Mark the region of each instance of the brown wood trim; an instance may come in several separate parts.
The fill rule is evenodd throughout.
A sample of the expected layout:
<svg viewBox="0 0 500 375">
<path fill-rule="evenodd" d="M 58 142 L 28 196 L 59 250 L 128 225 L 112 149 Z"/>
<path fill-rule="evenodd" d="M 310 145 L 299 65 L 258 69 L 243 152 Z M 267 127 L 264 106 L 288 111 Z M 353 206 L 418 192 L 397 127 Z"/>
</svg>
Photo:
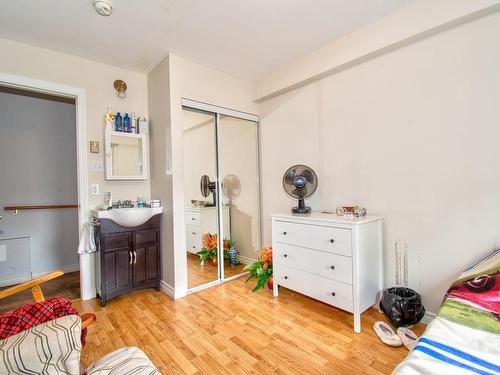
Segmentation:
<svg viewBox="0 0 500 375">
<path fill-rule="evenodd" d="M 54 271 L 52 272 L 32 280 L 11 287 L 0 291 L 0 299 L 2 299 L 28 289 L 37 288 L 41 284 L 48 281 L 56 278 L 64 274 L 62 271 Z M 35 300 L 40 296 L 34 293 L 38 293 L 38 289 L 33 293 Z M 43 302 L 43 293 L 41 296 Z"/>
<path fill-rule="evenodd" d="M 81 315 L 80 314 L 81 322 L 81 329 L 85 329 L 86 328 L 95 322 L 96 322 L 96 315 L 92 313 L 85 313 Z"/>
<path fill-rule="evenodd" d="M 49 204 L 45 205 L 26 205 L 12 206 L 8 206 L 4 207 L 4 210 L 8 211 L 23 210 L 28 210 L 49 209 L 56 209 L 75 208 L 79 208 L 78 204 Z"/>
</svg>

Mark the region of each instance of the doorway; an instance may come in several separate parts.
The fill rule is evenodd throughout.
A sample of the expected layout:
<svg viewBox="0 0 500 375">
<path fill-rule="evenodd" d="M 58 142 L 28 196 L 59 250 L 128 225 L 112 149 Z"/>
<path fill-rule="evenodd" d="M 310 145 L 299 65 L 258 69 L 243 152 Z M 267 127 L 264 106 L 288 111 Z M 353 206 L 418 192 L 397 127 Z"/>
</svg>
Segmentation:
<svg viewBox="0 0 500 375">
<path fill-rule="evenodd" d="M 88 299 L 96 295 L 92 283 L 93 275 L 79 271 L 92 269 L 92 259 L 77 255 L 79 233 L 86 218 L 86 173 L 84 117 L 85 91 L 77 88 L 0 73 L 0 101 L 1 111 L 0 126 L 2 177 L 0 183 L 0 288 L 26 281 L 57 269 L 63 270 L 65 275 L 53 281 L 53 285 L 47 285 L 47 296 L 55 295 L 70 299 L 81 298 Z M 17 307 L 24 304 L 12 301 Z"/>
<path fill-rule="evenodd" d="M 246 273 L 245 266 L 257 260 L 261 245 L 261 222 L 258 120 L 257 116 L 186 100 L 183 100 L 184 192 L 184 207 L 188 286 L 188 294 L 216 284 L 242 276 Z"/>
</svg>

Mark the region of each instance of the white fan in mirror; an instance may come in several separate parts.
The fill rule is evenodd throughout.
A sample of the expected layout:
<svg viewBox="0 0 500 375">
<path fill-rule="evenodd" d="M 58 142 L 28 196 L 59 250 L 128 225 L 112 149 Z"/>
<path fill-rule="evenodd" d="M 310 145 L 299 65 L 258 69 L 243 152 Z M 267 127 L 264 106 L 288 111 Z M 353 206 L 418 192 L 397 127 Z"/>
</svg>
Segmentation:
<svg viewBox="0 0 500 375">
<path fill-rule="evenodd" d="M 224 196 L 228 197 L 229 203 L 230 205 L 234 199 L 238 198 L 241 192 L 241 184 L 239 178 L 235 175 L 231 174 L 227 174 L 224 178 L 222 182 L 222 189 Z"/>
</svg>

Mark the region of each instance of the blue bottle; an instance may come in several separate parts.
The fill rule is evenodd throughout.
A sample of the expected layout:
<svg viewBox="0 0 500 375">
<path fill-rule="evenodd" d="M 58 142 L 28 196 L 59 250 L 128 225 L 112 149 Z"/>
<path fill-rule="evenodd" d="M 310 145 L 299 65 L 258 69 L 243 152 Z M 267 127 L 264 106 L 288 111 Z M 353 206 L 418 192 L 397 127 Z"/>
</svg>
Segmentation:
<svg viewBox="0 0 500 375">
<path fill-rule="evenodd" d="M 126 113 L 123 119 L 123 131 L 127 133 L 130 133 L 131 131 L 131 127 L 130 118 L 128 114 L 129 113 Z"/>
<path fill-rule="evenodd" d="M 122 117 L 119 112 L 118 111 L 115 117 L 115 131 L 122 131 L 123 124 Z"/>
</svg>

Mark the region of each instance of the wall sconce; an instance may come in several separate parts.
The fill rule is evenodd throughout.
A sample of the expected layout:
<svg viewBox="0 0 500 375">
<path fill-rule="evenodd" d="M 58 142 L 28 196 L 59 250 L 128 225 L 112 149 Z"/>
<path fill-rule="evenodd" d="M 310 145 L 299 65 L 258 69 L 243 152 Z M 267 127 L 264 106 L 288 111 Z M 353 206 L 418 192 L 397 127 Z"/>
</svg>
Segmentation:
<svg viewBox="0 0 500 375">
<path fill-rule="evenodd" d="M 121 98 L 125 98 L 126 96 L 127 84 L 122 80 L 115 80 L 114 83 L 114 87 L 117 92 L 117 96 Z"/>
</svg>

